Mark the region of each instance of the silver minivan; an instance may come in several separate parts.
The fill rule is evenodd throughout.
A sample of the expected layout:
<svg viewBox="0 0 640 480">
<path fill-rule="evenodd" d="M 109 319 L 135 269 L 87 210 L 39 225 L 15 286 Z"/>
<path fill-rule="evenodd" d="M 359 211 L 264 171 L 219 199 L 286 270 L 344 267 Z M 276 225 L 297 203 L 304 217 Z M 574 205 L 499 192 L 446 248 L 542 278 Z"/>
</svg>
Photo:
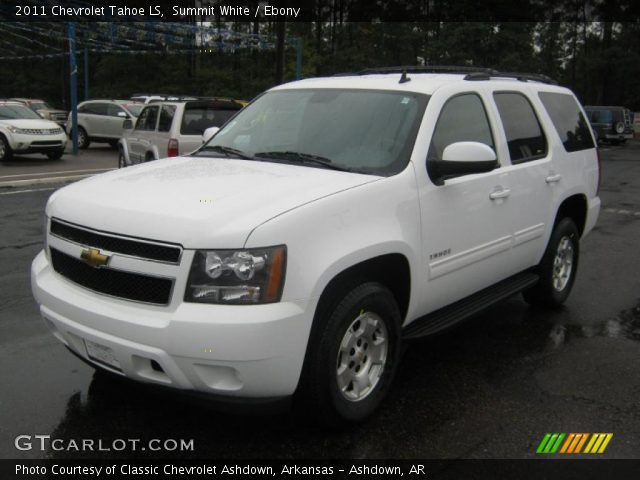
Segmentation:
<svg viewBox="0 0 640 480">
<path fill-rule="evenodd" d="M 242 108 L 244 102 L 228 99 L 208 99 L 202 100 L 179 102 L 159 102 L 151 103 L 143 108 L 136 122 L 126 122 L 124 133 L 119 143 L 119 168 L 157 159 L 187 154 L 201 146 L 204 131 L 211 127 L 220 127 L 238 111 Z"/>
</svg>

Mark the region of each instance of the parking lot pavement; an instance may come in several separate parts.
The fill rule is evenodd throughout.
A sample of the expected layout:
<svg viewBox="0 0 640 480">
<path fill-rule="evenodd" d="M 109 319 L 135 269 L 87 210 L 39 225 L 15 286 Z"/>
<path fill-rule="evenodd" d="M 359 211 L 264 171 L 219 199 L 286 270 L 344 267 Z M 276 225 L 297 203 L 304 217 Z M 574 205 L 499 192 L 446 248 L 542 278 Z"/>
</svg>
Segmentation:
<svg viewBox="0 0 640 480">
<path fill-rule="evenodd" d="M 65 153 L 60 160 L 50 160 L 44 155 L 39 154 L 23 155 L 15 155 L 11 161 L 0 162 L 0 188 L 25 186 L 80 179 L 85 176 L 103 172 L 117 167 L 117 151 L 106 144 L 91 145 L 87 150 L 80 150 L 78 155 L 73 155 L 69 142 Z"/>
<path fill-rule="evenodd" d="M 614 436 L 602 458 L 637 458 L 640 451 L 640 272 L 640 141 L 624 146 L 603 149 L 602 213 L 596 229 L 583 241 L 579 272 L 573 292 L 565 308 L 554 313 L 530 309 L 518 296 L 502 303 L 449 332 L 411 345 L 402 360 L 394 389 L 380 412 L 365 424 L 332 433 L 308 425 L 299 414 L 252 417 L 223 414 L 201 403 L 195 404 L 178 395 L 160 393 L 124 384 L 97 373 L 71 355 L 48 332 L 39 317 L 29 288 L 29 264 L 42 245 L 42 209 L 51 191 L 7 192 L 0 189 L 0 306 L 0 458 L 134 457 L 257 458 L 532 458 L 545 432 L 611 432 Z M 116 439 L 194 439 L 193 452 L 130 452 L 16 451 L 13 442 L 18 434 L 42 434 L 64 439 L 101 439 L 106 443 Z"/>
</svg>

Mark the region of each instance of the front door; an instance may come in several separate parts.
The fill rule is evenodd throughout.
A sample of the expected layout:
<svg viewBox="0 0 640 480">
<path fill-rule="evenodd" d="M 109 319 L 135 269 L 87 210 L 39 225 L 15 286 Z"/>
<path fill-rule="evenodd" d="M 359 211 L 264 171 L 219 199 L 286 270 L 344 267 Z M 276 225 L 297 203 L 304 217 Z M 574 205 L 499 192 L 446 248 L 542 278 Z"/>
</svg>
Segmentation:
<svg viewBox="0 0 640 480">
<path fill-rule="evenodd" d="M 426 185 L 422 185 L 420 196 L 422 220 L 423 255 L 427 277 L 422 298 L 422 311 L 432 311 L 469 295 L 512 274 L 511 257 L 511 246 L 512 238 L 509 211 L 510 175 L 501 165 L 488 173 L 461 176 L 447 180 L 440 186 L 429 177 L 424 177 Z M 466 141 L 481 142 L 496 151 L 494 130 L 488 116 L 486 106 L 488 98 L 480 91 L 453 95 L 445 100 L 432 97 L 431 102 L 441 102 L 442 106 L 433 133 L 427 159 L 427 171 L 429 161 L 442 159 L 443 150 L 452 143 Z"/>
</svg>

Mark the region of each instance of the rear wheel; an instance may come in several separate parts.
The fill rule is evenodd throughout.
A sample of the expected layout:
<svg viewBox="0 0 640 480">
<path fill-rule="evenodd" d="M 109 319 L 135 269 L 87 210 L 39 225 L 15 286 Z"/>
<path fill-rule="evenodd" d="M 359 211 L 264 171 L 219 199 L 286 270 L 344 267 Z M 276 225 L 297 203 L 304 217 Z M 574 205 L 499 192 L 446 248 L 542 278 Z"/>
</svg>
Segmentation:
<svg viewBox="0 0 640 480">
<path fill-rule="evenodd" d="M 116 149 L 118 148 L 118 140 L 111 140 L 107 143 L 109 144 L 111 148 Z"/>
<path fill-rule="evenodd" d="M 539 283 L 523 292 L 524 299 L 532 305 L 554 308 L 560 307 L 568 297 L 576 277 L 579 255 L 579 232 L 573 220 L 566 217 L 556 224 L 542 260 L 536 269 L 540 277 Z"/>
<path fill-rule="evenodd" d="M 83 127 L 79 127 L 78 130 L 78 147 L 81 149 L 87 149 L 89 146 L 91 142 L 89 137 L 86 131 Z"/>
<path fill-rule="evenodd" d="M 12 158 L 12 151 L 10 146 L 6 138 L 1 134 L 0 135 L 0 161 L 4 161 L 9 160 Z"/>
<path fill-rule="evenodd" d="M 316 318 L 321 323 L 318 333 L 309 344 L 304 374 L 301 383 L 301 393 L 313 416 L 319 415 L 325 423 L 333 426 L 361 421 L 373 413 L 384 399 L 393 380 L 400 354 L 400 331 L 401 315 L 395 300 L 390 291 L 379 283 L 369 282 L 356 286 L 342 295 L 335 295 L 329 300 L 325 318 Z"/>
</svg>

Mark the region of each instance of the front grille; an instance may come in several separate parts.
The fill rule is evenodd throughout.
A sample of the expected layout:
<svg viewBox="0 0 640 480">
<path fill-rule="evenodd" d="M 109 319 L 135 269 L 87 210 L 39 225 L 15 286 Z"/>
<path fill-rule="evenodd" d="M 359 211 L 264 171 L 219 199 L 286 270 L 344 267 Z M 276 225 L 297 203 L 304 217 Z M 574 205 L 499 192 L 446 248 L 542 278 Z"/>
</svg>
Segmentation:
<svg viewBox="0 0 640 480">
<path fill-rule="evenodd" d="M 55 135 L 63 133 L 63 132 L 62 128 L 55 128 L 53 129 L 20 129 L 20 133 L 26 134 L 39 135 Z"/>
<path fill-rule="evenodd" d="M 51 219 L 50 233 L 52 234 L 78 244 L 106 250 L 110 252 L 128 255 L 146 259 L 178 264 L 181 256 L 181 248 L 176 246 L 160 245 L 139 240 L 134 240 L 111 236 L 77 227 Z"/>
<path fill-rule="evenodd" d="M 173 279 L 153 277 L 145 275 L 106 268 L 95 268 L 88 265 L 79 259 L 68 255 L 54 248 L 50 248 L 50 252 L 53 268 L 59 274 L 79 285 L 99 293 L 134 301 L 163 305 L 169 305 L 173 283 Z"/>
</svg>

